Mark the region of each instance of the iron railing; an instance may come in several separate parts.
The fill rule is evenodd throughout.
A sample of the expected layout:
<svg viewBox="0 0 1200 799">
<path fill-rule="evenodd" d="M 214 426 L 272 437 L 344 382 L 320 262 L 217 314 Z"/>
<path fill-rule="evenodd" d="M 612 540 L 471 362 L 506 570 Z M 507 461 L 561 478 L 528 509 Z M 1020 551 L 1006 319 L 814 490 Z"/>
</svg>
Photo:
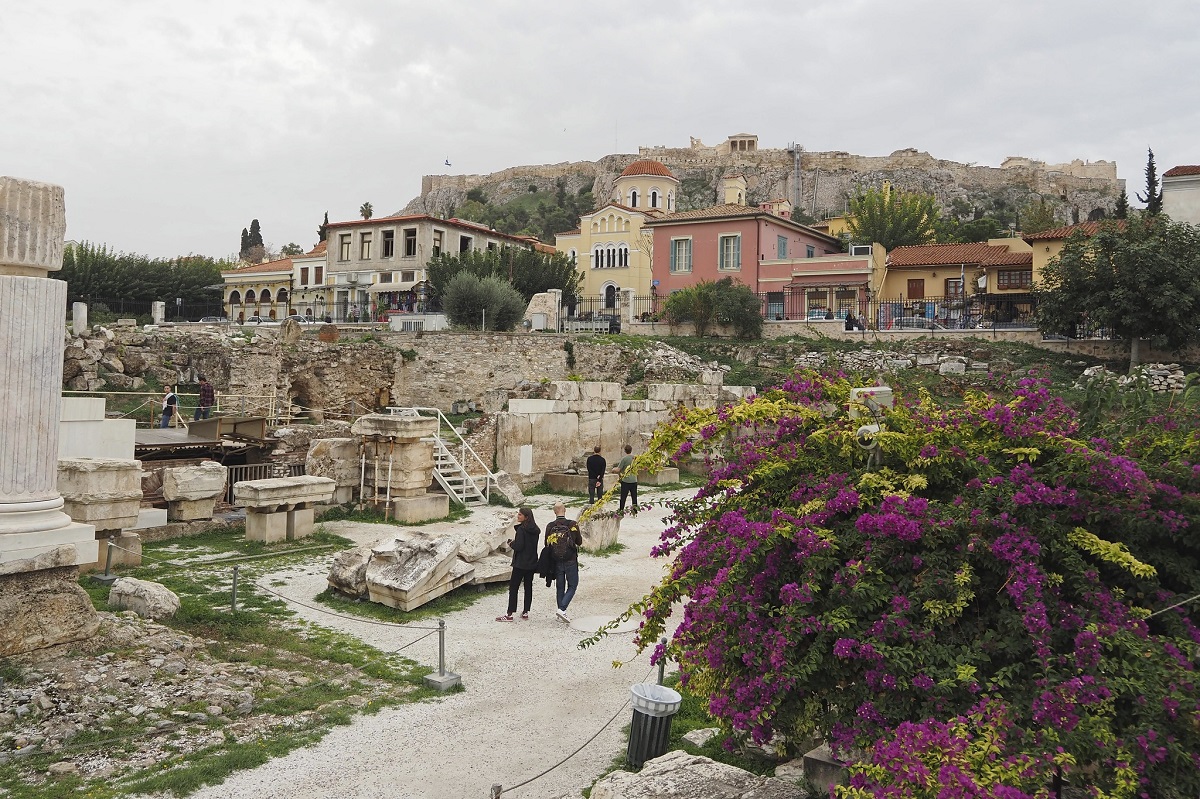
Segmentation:
<svg viewBox="0 0 1200 799">
<path fill-rule="evenodd" d="M 233 505 L 233 488 L 235 483 L 245 481 L 288 477 L 303 476 L 306 472 L 306 462 L 296 462 L 286 463 L 272 462 L 270 463 L 227 465 L 228 472 L 225 490 L 225 504 Z"/>
</svg>

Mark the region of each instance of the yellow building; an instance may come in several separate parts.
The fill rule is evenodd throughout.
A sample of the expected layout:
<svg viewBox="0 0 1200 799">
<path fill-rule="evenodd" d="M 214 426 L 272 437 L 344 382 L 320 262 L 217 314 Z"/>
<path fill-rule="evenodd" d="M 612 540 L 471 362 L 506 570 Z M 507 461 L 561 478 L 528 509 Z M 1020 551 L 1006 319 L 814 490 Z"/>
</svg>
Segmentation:
<svg viewBox="0 0 1200 799">
<path fill-rule="evenodd" d="M 1023 236 L 1023 240 L 1032 250 L 1032 281 L 1036 284 L 1047 263 L 1059 255 L 1066 241 L 1072 234 L 1081 231 L 1089 237 L 1095 235 L 1100 229 L 1100 222 L 1088 221 Z"/>
<path fill-rule="evenodd" d="M 258 317 L 264 320 L 282 319 L 289 314 L 290 293 L 293 282 L 293 263 L 290 257 L 264 263 L 247 265 L 222 273 L 224 288 L 224 301 L 227 318 L 235 322 L 243 322 L 251 317 Z"/>
<path fill-rule="evenodd" d="M 610 200 L 590 213 L 581 216 L 579 229 L 556 235 L 555 249 L 571 258 L 582 278 L 581 296 L 586 297 L 604 297 L 604 307 L 616 308 L 621 289 L 633 289 L 634 296 L 650 296 L 652 289 L 653 235 L 642 227 L 647 219 L 675 211 L 679 182 L 663 164 L 652 160 L 638 160 L 629 165 L 616 180 Z"/>
</svg>

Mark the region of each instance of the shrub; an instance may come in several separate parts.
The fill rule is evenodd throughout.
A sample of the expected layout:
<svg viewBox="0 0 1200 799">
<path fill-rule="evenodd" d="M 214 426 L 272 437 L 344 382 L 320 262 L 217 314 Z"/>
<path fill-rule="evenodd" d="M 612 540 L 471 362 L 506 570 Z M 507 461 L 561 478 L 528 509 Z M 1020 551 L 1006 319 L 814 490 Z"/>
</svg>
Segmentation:
<svg viewBox="0 0 1200 799">
<path fill-rule="evenodd" d="M 668 296 L 663 308 L 663 315 L 673 324 L 690 321 L 694 324 L 696 337 L 704 337 L 714 322 L 731 326 L 737 338 L 748 339 L 761 338 L 763 327 L 761 304 L 757 295 L 748 286 L 733 282 L 732 278 L 727 277 L 715 282 L 705 280 Z"/>
<path fill-rule="evenodd" d="M 677 604 L 684 615 L 669 643 L 654 652 L 677 660 L 687 689 L 707 696 L 712 715 L 763 743 L 779 732 L 792 742 L 822 735 L 841 753 L 857 746 L 867 751 L 842 797 L 1030 796 L 1043 794 L 1057 770 L 1109 797 L 1192 797 L 1200 790 L 1200 713 L 1195 667 L 1199 638 L 1195 595 L 1200 592 L 1200 544 L 1193 529 L 1200 518 L 1200 447 L 1195 414 L 1184 408 L 1148 420 L 1128 436 L 1081 438 L 1075 414 L 1035 379 L 1022 380 L 1012 391 L 968 392 L 961 407 L 940 408 L 926 395 L 885 415 L 874 458 L 859 448 L 847 405 L 850 383 L 807 373 L 734 407 L 686 410 L 660 429 L 634 468 L 649 468 L 702 447 L 727 453 L 695 498 L 680 503 L 655 555 L 673 558 L 666 580 L 629 612 L 644 615 L 638 646 L 655 646 Z"/>
<path fill-rule="evenodd" d="M 479 278 L 467 272 L 461 272 L 450 279 L 446 287 L 443 298 L 443 307 L 451 324 L 462 328 L 479 329 L 482 324 L 489 330 L 508 331 L 515 329 L 522 319 L 526 306 L 525 300 L 507 281 L 494 277 Z"/>
</svg>

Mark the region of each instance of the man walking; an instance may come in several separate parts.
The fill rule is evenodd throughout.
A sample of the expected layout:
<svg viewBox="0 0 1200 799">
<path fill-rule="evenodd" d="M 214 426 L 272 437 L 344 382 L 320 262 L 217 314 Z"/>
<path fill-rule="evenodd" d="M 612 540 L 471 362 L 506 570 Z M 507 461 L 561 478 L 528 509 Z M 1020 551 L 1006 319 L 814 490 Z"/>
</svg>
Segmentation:
<svg viewBox="0 0 1200 799">
<path fill-rule="evenodd" d="M 589 502 L 594 504 L 599 497 L 603 496 L 603 476 L 607 468 L 606 459 L 600 455 L 601 447 L 596 445 L 591 456 L 587 458 L 586 465 L 588 484 Z"/>
<path fill-rule="evenodd" d="M 566 611 L 576 592 L 578 584 L 578 550 L 582 543 L 582 537 L 577 522 L 565 518 L 565 506 L 558 502 L 554 507 L 556 518 L 546 526 L 546 542 L 557 561 L 556 582 L 557 610 L 555 615 L 564 622 L 571 621 Z"/>
<path fill-rule="evenodd" d="M 162 415 L 160 424 L 160 428 L 164 429 L 170 426 L 178 408 L 178 397 L 171 385 L 165 386 L 165 391 L 162 403 Z"/>
<path fill-rule="evenodd" d="M 619 512 L 624 513 L 626 498 L 631 495 L 631 514 L 636 516 L 638 507 L 637 490 L 638 486 L 637 473 L 632 467 L 633 459 L 631 445 L 627 444 L 624 448 L 625 455 L 619 462 L 615 470 L 620 476 L 620 489 Z"/>
<path fill-rule="evenodd" d="M 207 380 L 205 376 L 200 376 L 199 381 L 199 401 L 194 416 L 194 421 L 210 418 L 211 411 L 215 401 L 215 392 L 213 386 Z"/>
</svg>

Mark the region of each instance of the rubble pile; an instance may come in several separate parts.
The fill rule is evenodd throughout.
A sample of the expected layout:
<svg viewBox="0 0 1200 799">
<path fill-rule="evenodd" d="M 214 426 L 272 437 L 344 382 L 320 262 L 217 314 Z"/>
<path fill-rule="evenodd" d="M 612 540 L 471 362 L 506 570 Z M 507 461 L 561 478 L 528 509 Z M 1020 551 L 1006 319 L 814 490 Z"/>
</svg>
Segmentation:
<svg viewBox="0 0 1200 799">
<path fill-rule="evenodd" d="M 1120 388 L 1132 387 L 1141 384 L 1147 385 L 1152 391 L 1160 393 L 1176 393 L 1184 390 L 1187 385 L 1187 376 L 1177 363 L 1170 364 L 1145 364 L 1138 367 L 1132 375 L 1120 375 L 1107 369 L 1103 366 L 1095 366 L 1085 369 L 1079 381 L 1075 382 L 1075 388 L 1081 389 L 1094 382 L 1114 383 Z"/>
</svg>

